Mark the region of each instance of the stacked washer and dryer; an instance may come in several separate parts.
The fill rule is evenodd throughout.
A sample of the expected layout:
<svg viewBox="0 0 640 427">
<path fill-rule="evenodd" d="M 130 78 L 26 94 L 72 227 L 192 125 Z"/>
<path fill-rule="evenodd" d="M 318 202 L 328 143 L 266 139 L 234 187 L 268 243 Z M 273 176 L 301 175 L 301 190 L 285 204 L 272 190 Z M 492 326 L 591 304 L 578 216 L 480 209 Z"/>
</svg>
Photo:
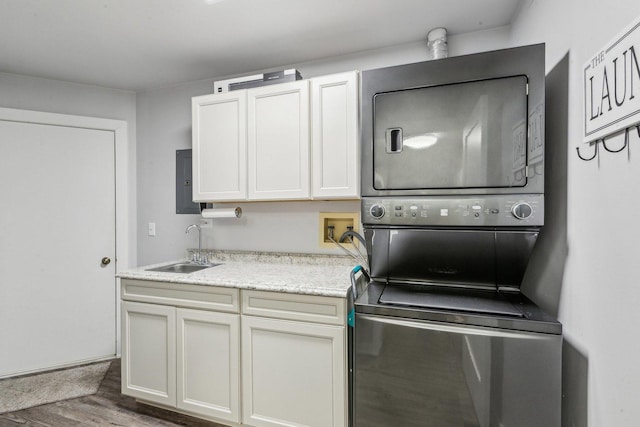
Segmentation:
<svg viewBox="0 0 640 427">
<path fill-rule="evenodd" d="M 400 426 L 559 427 L 560 421 L 562 326 L 521 292 L 521 285 L 544 220 L 544 45 L 535 45 L 362 72 L 361 84 L 362 220 L 372 278 L 355 301 L 355 320 L 352 425 L 359 427 Z"/>
</svg>

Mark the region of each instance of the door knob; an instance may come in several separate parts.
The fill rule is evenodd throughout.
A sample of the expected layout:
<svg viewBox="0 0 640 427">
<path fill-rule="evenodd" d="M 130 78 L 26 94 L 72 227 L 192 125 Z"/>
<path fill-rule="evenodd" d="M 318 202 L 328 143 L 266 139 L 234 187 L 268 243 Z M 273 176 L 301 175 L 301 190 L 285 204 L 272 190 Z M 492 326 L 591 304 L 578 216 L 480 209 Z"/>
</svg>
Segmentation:
<svg viewBox="0 0 640 427">
<path fill-rule="evenodd" d="M 101 261 L 101 264 L 104 266 L 109 265 L 111 261 L 109 257 L 103 257 Z"/>
</svg>

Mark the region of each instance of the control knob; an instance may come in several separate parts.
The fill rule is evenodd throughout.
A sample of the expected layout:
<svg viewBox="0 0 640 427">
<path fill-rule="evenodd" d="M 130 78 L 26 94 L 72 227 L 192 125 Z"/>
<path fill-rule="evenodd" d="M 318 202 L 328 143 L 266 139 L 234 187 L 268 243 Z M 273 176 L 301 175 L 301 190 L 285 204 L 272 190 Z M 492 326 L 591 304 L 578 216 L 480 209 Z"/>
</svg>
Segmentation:
<svg viewBox="0 0 640 427">
<path fill-rule="evenodd" d="M 514 217 L 520 220 L 524 220 L 529 218 L 533 212 L 531 205 L 525 202 L 517 202 L 512 206 L 511 211 Z"/>
<path fill-rule="evenodd" d="M 383 205 L 374 204 L 370 209 L 370 213 L 373 217 L 378 219 L 383 217 L 385 213 L 385 209 Z"/>
</svg>

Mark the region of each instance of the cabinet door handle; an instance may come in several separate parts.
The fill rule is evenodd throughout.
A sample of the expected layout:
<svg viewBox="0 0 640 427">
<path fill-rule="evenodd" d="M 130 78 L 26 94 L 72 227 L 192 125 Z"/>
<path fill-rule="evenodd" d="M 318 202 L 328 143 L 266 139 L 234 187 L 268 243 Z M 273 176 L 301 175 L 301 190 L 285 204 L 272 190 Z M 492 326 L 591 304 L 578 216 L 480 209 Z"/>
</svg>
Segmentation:
<svg viewBox="0 0 640 427">
<path fill-rule="evenodd" d="M 101 261 L 101 264 L 104 266 L 109 265 L 111 261 L 109 257 L 103 257 Z"/>
</svg>

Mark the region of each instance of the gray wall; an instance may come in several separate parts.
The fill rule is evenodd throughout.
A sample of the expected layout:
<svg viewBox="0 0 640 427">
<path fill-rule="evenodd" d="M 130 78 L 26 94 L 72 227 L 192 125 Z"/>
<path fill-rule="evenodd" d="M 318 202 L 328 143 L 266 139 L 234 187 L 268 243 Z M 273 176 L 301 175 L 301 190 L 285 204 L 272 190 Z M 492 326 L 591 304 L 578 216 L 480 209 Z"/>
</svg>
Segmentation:
<svg viewBox="0 0 640 427">
<path fill-rule="evenodd" d="M 625 151 L 615 154 L 601 151 L 599 161 L 585 162 L 577 158 L 575 147 L 582 145 L 583 65 L 627 26 L 639 20 L 637 0 L 621 0 L 605 2 L 593 0 L 553 2 L 536 0 L 526 2 L 512 28 L 510 43 L 516 45 L 545 42 L 547 50 L 547 173 L 547 219 L 533 271 L 529 275 L 525 290 L 546 309 L 557 314 L 564 327 L 563 382 L 563 426 L 636 426 L 640 417 L 638 394 L 640 387 L 640 365 L 636 362 L 640 349 L 637 327 L 640 322 L 640 313 L 637 309 L 640 298 L 640 264 L 637 259 L 640 227 L 634 213 L 640 203 L 634 198 L 640 178 L 640 158 Z M 634 129 L 630 143 L 632 152 L 640 141 Z M 611 147 L 620 147 L 624 141 L 618 136 L 611 140 Z"/>
<path fill-rule="evenodd" d="M 191 148 L 191 97 L 212 92 L 213 81 L 231 76 L 218 77 L 139 93 L 137 98 L 138 188 L 138 258 L 141 265 L 182 258 L 187 248 L 198 245 L 195 233 L 185 237 L 185 227 L 200 220 L 197 215 L 175 215 L 175 150 Z M 212 229 L 203 230 L 203 246 L 207 248 L 312 253 L 342 253 L 337 249 L 323 249 L 318 246 L 319 212 L 359 212 L 359 201 L 328 202 L 309 201 L 301 202 L 239 203 L 243 210 L 243 218 L 237 221 L 228 219 L 214 220 Z M 355 69 L 361 70 L 426 60 L 426 43 L 420 42 L 298 64 L 284 65 L 280 68 L 296 68 L 307 78 Z M 450 56 L 506 47 L 509 29 L 505 27 L 492 30 L 451 37 L 449 41 Z M 156 223 L 156 236 L 147 236 L 147 225 L 150 221 Z"/>
<path fill-rule="evenodd" d="M 136 159 L 136 96 L 134 92 L 60 81 L 5 73 L 0 73 L 0 107 L 93 117 L 122 120 L 126 121 L 128 126 L 129 154 L 129 163 L 128 167 L 130 177 L 135 177 Z M 137 253 L 136 236 L 136 190 L 135 183 L 131 181 L 128 197 L 128 203 L 131 208 L 129 214 L 130 233 L 129 240 L 129 265 L 137 265 L 136 257 Z M 37 201 L 25 199 L 25 206 L 37 206 Z M 47 218 L 43 217 L 44 224 L 48 226 L 55 226 L 55 224 L 47 224 Z"/>
</svg>

